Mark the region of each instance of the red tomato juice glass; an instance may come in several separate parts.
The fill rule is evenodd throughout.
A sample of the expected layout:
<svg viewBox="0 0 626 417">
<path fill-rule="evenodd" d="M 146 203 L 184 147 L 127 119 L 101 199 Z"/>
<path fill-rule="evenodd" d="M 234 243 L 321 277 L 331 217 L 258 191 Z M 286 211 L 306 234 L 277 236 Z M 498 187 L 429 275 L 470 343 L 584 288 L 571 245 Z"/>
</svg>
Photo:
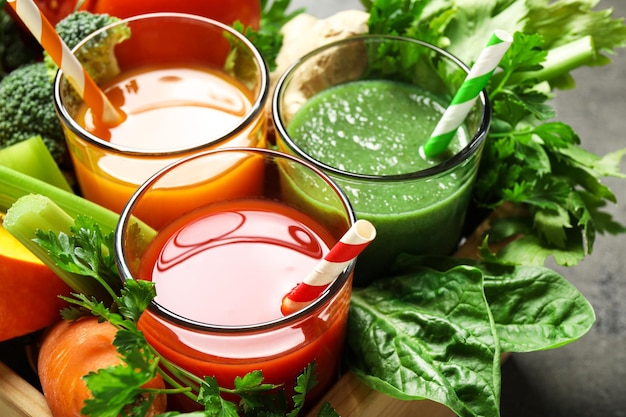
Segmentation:
<svg viewBox="0 0 626 417">
<path fill-rule="evenodd" d="M 217 21 L 195 15 L 174 13 L 154 13 L 127 18 L 94 32 L 72 50 L 116 108 L 121 110 L 125 117 L 119 125 L 113 127 L 103 126 L 69 84 L 62 71 L 58 72 L 54 86 L 54 103 L 64 131 L 79 186 L 84 197 L 119 213 L 133 192 L 155 172 L 178 159 L 208 149 L 228 147 L 265 147 L 267 128 L 265 104 L 268 95 L 269 75 L 266 64 L 257 49 L 239 32 Z"/>
<path fill-rule="evenodd" d="M 273 150 L 254 148 L 233 148 L 207 151 L 178 161 L 155 174 L 135 192 L 122 212 L 116 232 L 115 246 L 119 269 L 124 280 L 135 279 L 153 280 L 157 295 L 138 323 L 151 345 L 167 359 L 199 377 L 214 376 L 221 387 L 233 388 L 234 379 L 261 369 L 266 383 L 283 385 L 289 402 L 297 379 L 308 365 L 315 363 L 318 384 L 307 396 L 306 403 L 310 408 L 339 377 L 355 261 L 312 304 L 297 312 L 283 316 L 280 310 L 282 298 L 309 273 L 356 220 L 351 205 L 341 190 L 321 171 L 300 159 Z M 161 210 L 163 200 L 181 209 Z M 161 213 L 157 219 L 143 214 L 152 210 Z M 193 201 L 193 207 L 183 203 L 188 199 Z M 186 410 L 191 405 L 178 405 Z"/>
</svg>

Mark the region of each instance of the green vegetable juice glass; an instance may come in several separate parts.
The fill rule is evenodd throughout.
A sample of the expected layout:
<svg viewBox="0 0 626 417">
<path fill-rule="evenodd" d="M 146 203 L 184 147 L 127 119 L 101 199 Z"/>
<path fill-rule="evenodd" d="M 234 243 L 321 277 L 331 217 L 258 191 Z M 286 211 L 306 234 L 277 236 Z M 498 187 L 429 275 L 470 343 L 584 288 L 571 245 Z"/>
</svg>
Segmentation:
<svg viewBox="0 0 626 417">
<path fill-rule="evenodd" d="M 152 346 L 166 358 L 200 378 L 206 376 L 215 377 L 221 387 L 233 388 L 234 379 L 259 370 L 263 371 L 264 382 L 284 386 L 288 399 L 293 395 L 296 379 L 308 365 L 315 364 L 318 384 L 307 396 L 306 403 L 312 405 L 338 379 L 346 328 L 354 265 L 354 260 L 313 303 L 299 311 L 284 315 L 281 308 L 283 298 L 310 273 L 356 221 L 352 207 L 343 192 L 320 170 L 299 158 L 268 149 L 252 148 L 231 148 L 203 152 L 181 160 L 160 171 L 139 188 L 121 214 L 117 229 L 115 246 L 119 269 L 123 279 L 145 279 L 155 282 L 156 296 L 139 321 L 139 326 Z M 157 204 L 167 197 L 174 207 L 163 210 Z M 144 215 L 151 210 L 161 212 L 160 216 Z"/>
<path fill-rule="evenodd" d="M 419 149 L 429 137 L 446 107 L 469 72 L 468 67 L 446 51 L 419 40 L 391 36 L 365 35 L 334 42 L 310 52 L 295 63 L 282 75 L 276 87 L 272 107 L 278 149 L 298 156 L 323 169 L 346 193 L 359 217 L 370 220 L 377 228 L 377 238 L 360 256 L 355 275 L 355 285 L 364 285 L 388 273 L 396 257 L 402 253 L 447 255 L 452 253 L 459 243 L 484 142 L 490 122 L 490 107 L 484 90 L 463 122 L 446 153 L 436 158 L 425 158 Z"/>
<path fill-rule="evenodd" d="M 266 101 L 268 97 L 269 75 L 264 60 L 257 50 L 242 34 L 224 24 L 201 16 L 173 13 L 155 13 L 132 17 L 112 24 L 90 35 L 72 50 L 113 104 L 124 113 L 125 118 L 119 125 L 111 127 L 101 123 L 69 85 L 62 71 L 58 73 L 54 88 L 54 102 L 63 127 L 81 192 L 88 199 L 119 213 L 132 193 L 156 171 L 185 156 L 209 149 L 227 147 L 265 147 L 267 127 Z"/>
</svg>

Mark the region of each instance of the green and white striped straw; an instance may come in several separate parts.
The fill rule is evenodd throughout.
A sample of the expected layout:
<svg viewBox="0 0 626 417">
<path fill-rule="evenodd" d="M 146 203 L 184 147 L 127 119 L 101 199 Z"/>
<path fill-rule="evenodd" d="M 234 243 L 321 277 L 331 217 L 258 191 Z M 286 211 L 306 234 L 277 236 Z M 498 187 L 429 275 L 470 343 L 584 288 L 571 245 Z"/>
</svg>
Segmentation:
<svg viewBox="0 0 626 417">
<path fill-rule="evenodd" d="M 481 53 L 458 91 L 435 128 L 431 136 L 423 146 L 422 150 L 425 157 L 435 157 L 445 151 L 477 99 L 480 93 L 484 89 L 503 56 L 510 46 L 513 40 L 510 34 L 501 30 L 496 30 L 489 41 L 486 47 Z"/>
</svg>

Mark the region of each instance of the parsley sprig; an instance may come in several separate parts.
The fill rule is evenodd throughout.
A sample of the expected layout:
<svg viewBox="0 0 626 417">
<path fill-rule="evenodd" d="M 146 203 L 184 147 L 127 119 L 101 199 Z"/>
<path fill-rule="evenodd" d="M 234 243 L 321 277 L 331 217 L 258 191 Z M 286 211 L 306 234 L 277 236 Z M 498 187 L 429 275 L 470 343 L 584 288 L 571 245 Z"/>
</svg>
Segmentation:
<svg viewBox="0 0 626 417">
<path fill-rule="evenodd" d="M 512 48 L 500 65 L 501 72 L 490 86 L 489 94 L 493 107 L 493 125 L 486 144 L 475 190 L 475 200 L 485 207 L 494 208 L 506 202 L 528 208 L 526 216 L 498 220 L 493 223 L 492 236 L 496 240 L 520 234 L 525 236 L 508 244 L 499 255 L 500 261 L 541 265 L 551 255 L 559 265 L 572 266 L 592 252 L 596 233 L 624 233 L 626 228 L 601 211 L 610 203 L 616 203 L 616 197 L 610 189 L 601 183 L 601 179 L 608 176 L 626 178 L 619 170 L 625 148 L 601 157 L 581 148 L 581 140 L 572 127 L 554 119 L 555 113 L 549 102 L 552 97 L 551 90 L 537 78 L 546 67 L 547 52 L 544 48 L 545 42 L 541 35 L 516 32 Z"/>
<path fill-rule="evenodd" d="M 479 3 L 471 0 L 361 0 L 370 15 L 368 27 L 370 33 L 394 34 L 422 39 L 446 49 L 471 66 L 495 29 L 505 29 L 514 34 L 514 41 L 486 89 L 492 105 L 492 126 L 486 140 L 469 215 L 476 217 L 468 226 L 468 232 L 496 207 L 506 203 L 524 208 L 523 214 L 492 221 L 490 232 L 491 241 L 501 241 L 516 236 L 524 238 L 511 240 L 495 257 L 484 247 L 484 254 L 495 262 L 542 265 L 550 255 L 559 265 L 572 266 L 591 253 L 597 233 L 624 233 L 626 228 L 604 211 L 608 204 L 616 203 L 615 194 L 600 181 L 606 177 L 626 178 L 619 170 L 626 148 L 599 157 L 585 150 L 577 133 L 568 125 L 555 119 L 555 111 L 550 103 L 556 88 L 573 88 L 575 84 L 570 72 L 582 66 L 606 65 L 611 61 L 607 56 L 614 48 L 626 46 L 626 27 L 620 19 L 611 19 L 610 10 L 593 10 L 590 2 L 578 0 L 492 1 Z"/>
<path fill-rule="evenodd" d="M 242 23 L 238 21 L 233 24 L 234 28 L 245 35 L 255 45 L 266 61 L 270 70 L 273 71 L 276 67 L 276 58 L 282 46 L 283 38 L 281 31 L 282 26 L 296 16 L 305 10 L 301 8 L 289 12 L 290 0 L 260 0 L 262 13 L 261 11 L 260 27 L 256 30 L 250 27 L 245 27 Z"/>
<path fill-rule="evenodd" d="M 108 296 L 105 301 L 100 297 L 79 292 L 63 297 L 71 306 L 62 311 L 63 319 L 74 320 L 85 315 L 93 315 L 112 324 L 117 330 L 113 343 L 122 361 L 119 365 L 99 370 L 84 376 L 87 386 L 93 395 L 82 410 L 82 414 L 102 417 L 133 416 L 145 416 L 153 400 L 160 394 L 182 394 L 199 403 L 204 410 L 190 413 L 168 412 L 165 417 L 175 416 L 272 417 L 297 417 L 304 407 L 306 394 L 317 384 L 315 363 L 311 363 L 298 377 L 292 399 L 293 406 L 290 410 L 283 386 L 264 383 L 262 372 L 258 370 L 234 379 L 234 388 L 220 387 L 213 376 L 201 378 L 188 372 L 160 355 L 146 340 L 137 323 L 156 293 L 152 282 L 143 280 L 127 280 L 123 286 L 115 284 L 121 282 L 117 269 L 111 261 L 113 250 L 113 232 L 104 233 L 93 219 L 79 214 L 69 228 L 70 232 L 37 232 L 37 242 L 48 251 L 62 269 L 89 279 L 95 279 Z M 169 384 L 167 389 L 144 388 L 145 384 L 158 374 Z M 338 416 L 330 406 L 324 406 L 319 413 L 319 417 L 333 417 Z M 229 394 L 240 398 L 236 403 L 223 398 L 222 394 Z M 59 221 L 66 221 L 68 217 L 59 207 Z"/>
</svg>

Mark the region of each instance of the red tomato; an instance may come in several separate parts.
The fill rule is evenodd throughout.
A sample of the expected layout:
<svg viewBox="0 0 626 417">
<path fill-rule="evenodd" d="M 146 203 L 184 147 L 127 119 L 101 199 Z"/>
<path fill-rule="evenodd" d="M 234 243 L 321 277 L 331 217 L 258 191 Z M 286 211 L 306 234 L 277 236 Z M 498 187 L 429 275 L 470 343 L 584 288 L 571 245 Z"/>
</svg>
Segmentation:
<svg viewBox="0 0 626 417">
<path fill-rule="evenodd" d="M 166 11 L 195 14 L 214 19 L 229 25 L 238 20 L 246 26 L 251 26 L 258 30 L 261 12 L 259 0 L 87 0 L 80 6 L 80 10 L 86 10 L 96 13 L 105 13 L 117 17 L 124 18 L 140 14 Z"/>
</svg>

